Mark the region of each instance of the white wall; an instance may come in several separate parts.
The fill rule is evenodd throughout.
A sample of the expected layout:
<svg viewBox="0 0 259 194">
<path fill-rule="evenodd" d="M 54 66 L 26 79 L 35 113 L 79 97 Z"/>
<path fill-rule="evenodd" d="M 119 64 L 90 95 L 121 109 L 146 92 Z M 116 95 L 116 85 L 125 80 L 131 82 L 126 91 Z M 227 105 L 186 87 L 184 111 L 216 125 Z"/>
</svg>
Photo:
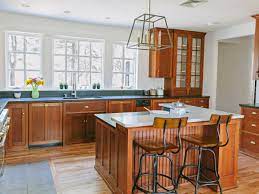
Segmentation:
<svg viewBox="0 0 259 194">
<path fill-rule="evenodd" d="M 221 42 L 219 43 L 218 60 L 217 80 L 216 105 L 216 110 L 223 110 L 229 112 L 240 113 L 239 103 L 251 103 L 253 100 L 253 92 L 252 69 L 252 63 L 253 43 L 254 41 L 253 36 L 245 36 L 247 37 L 238 38 L 233 40 Z"/>
<path fill-rule="evenodd" d="M 253 35 L 255 31 L 255 24 L 254 22 L 251 22 L 247 23 L 233 26 L 226 28 L 221 29 L 216 31 L 207 33 L 206 37 L 205 48 L 205 54 L 204 75 L 204 95 L 208 95 L 211 96 L 210 106 L 213 108 L 216 108 L 216 104 L 217 98 L 216 100 L 217 84 L 217 80 L 218 58 L 218 44 L 220 40 L 228 39 Z"/>
<path fill-rule="evenodd" d="M 42 56 L 43 60 L 43 76 L 47 81 L 46 85 L 50 87 L 51 83 L 52 76 L 50 73 L 52 68 L 51 45 L 52 44 L 51 37 L 60 35 L 86 38 L 103 39 L 105 40 L 105 47 L 104 72 L 105 88 L 111 88 L 112 58 L 111 60 L 112 52 L 112 43 L 119 41 L 127 41 L 130 30 L 129 28 L 122 28 L 110 26 L 106 26 L 94 25 L 51 19 L 40 17 L 15 14 L 0 12 L 0 89 L 4 89 L 6 77 L 5 73 L 5 52 L 4 48 L 5 42 L 4 38 L 5 34 L 5 31 L 17 31 L 39 33 L 43 35 L 43 42 L 44 48 L 51 48 L 43 50 Z M 139 53 L 138 84 L 138 89 L 146 89 L 163 86 L 163 79 L 154 79 L 148 78 L 148 52 L 142 51 Z"/>
</svg>

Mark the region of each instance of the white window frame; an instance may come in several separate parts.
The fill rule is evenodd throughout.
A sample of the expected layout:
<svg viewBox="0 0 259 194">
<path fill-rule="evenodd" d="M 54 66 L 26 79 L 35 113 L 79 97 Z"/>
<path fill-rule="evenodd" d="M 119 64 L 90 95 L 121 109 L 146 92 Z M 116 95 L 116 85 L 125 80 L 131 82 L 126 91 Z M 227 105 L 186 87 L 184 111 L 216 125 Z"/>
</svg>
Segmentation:
<svg viewBox="0 0 259 194">
<path fill-rule="evenodd" d="M 61 36 L 56 36 L 52 38 L 52 88 L 58 89 L 57 88 L 60 86 L 55 86 L 54 81 L 54 73 L 57 72 L 61 72 L 65 73 L 65 80 L 67 80 L 67 72 L 71 72 L 80 73 L 80 72 L 89 73 L 90 75 L 90 85 L 88 89 L 91 89 L 92 83 L 91 84 L 91 79 L 92 73 L 100 73 L 101 75 L 101 81 L 100 85 L 104 87 L 104 67 L 105 47 L 105 40 L 103 39 L 99 39 L 83 38 L 79 37 Z M 79 57 L 86 57 L 79 54 L 79 42 L 81 41 L 95 42 L 99 42 L 103 43 L 103 50 L 102 57 L 92 57 L 91 50 L 91 43 L 90 46 L 90 56 L 86 56 L 90 58 L 90 70 L 88 71 L 79 71 L 79 69 L 76 71 L 67 71 L 67 58 L 70 56 L 74 56 L 78 57 L 78 62 L 77 62 L 79 65 Z M 75 55 L 71 54 L 67 55 L 67 45 L 65 48 L 65 54 L 55 54 L 55 40 L 59 40 L 72 41 L 77 41 L 78 43 L 78 54 Z M 55 70 L 54 67 L 54 57 L 57 56 L 64 56 L 65 58 L 65 70 Z M 97 58 L 102 59 L 101 72 L 93 72 L 91 71 L 92 65 L 92 58 Z M 79 78 L 77 75 L 77 83 Z"/>
<path fill-rule="evenodd" d="M 12 88 L 16 88 L 19 86 L 10 86 L 9 71 L 10 71 L 9 62 L 9 53 L 16 53 L 23 54 L 24 60 L 24 68 L 22 69 L 14 69 L 17 71 L 23 71 L 24 73 L 24 85 L 20 87 L 25 87 L 25 81 L 27 78 L 27 71 L 32 71 L 39 72 L 40 75 L 42 75 L 43 68 L 42 64 L 42 50 L 43 52 L 42 45 L 42 34 L 29 32 L 11 31 L 6 31 L 5 34 L 5 73 L 6 79 L 5 77 L 6 83 L 6 87 L 12 89 Z M 39 53 L 33 52 L 26 52 L 25 49 L 26 45 L 24 40 L 24 50 L 22 51 L 9 51 L 9 35 L 17 35 L 26 37 L 36 37 L 40 39 L 39 45 L 40 51 L 39 49 Z M 38 70 L 27 70 L 26 65 L 26 54 L 39 54 L 40 56 L 40 69 Z"/>
<path fill-rule="evenodd" d="M 125 55 L 125 49 L 127 45 L 127 42 L 114 42 L 112 45 L 112 80 L 113 78 L 113 74 L 122 74 L 123 78 L 122 79 L 122 88 L 125 89 L 137 89 L 137 82 L 138 64 L 139 54 L 137 50 L 135 59 L 130 58 L 126 58 Z M 115 59 L 122 60 L 122 66 L 123 64 L 122 71 L 123 72 L 113 72 L 113 60 Z M 128 73 L 124 71 L 125 67 L 125 61 L 126 61 L 128 60 L 132 61 L 133 59 L 135 63 L 134 69 L 134 72 L 132 73 L 128 72 Z M 118 57 L 114 57 L 113 48 L 114 45 L 122 45 L 123 47 L 123 53 L 122 58 Z M 129 87 L 125 86 L 125 75 L 133 75 L 134 79 L 134 83 L 133 87 Z M 119 88 L 114 88 L 112 83 L 112 89 L 117 89 Z"/>
</svg>

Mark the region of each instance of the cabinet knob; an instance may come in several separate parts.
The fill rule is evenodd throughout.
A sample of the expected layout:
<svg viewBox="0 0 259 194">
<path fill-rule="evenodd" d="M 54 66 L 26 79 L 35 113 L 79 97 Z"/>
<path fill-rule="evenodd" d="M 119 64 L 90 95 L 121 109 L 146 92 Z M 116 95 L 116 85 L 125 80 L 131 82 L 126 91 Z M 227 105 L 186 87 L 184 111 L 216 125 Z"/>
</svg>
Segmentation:
<svg viewBox="0 0 259 194">
<path fill-rule="evenodd" d="M 256 124 L 251 124 L 252 127 L 256 127 Z"/>
<path fill-rule="evenodd" d="M 90 106 L 85 106 L 86 109 L 90 108 L 88 107 Z"/>
<path fill-rule="evenodd" d="M 252 112 L 253 116 L 254 115 L 258 114 L 256 112 Z"/>
<path fill-rule="evenodd" d="M 256 145 L 256 142 L 254 141 L 250 141 L 250 144 Z"/>
</svg>

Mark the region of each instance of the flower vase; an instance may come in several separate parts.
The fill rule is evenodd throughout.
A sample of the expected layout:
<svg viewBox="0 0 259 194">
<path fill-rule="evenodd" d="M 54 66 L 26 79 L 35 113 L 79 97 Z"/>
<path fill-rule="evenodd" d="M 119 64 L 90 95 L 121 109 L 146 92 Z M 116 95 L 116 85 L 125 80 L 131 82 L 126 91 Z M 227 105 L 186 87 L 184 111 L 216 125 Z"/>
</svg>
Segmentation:
<svg viewBox="0 0 259 194">
<path fill-rule="evenodd" d="M 39 98 L 39 92 L 38 88 L 33 88 L 32 91 L 31 96 L 34 100 L 35 99 Z"/>
</svg>

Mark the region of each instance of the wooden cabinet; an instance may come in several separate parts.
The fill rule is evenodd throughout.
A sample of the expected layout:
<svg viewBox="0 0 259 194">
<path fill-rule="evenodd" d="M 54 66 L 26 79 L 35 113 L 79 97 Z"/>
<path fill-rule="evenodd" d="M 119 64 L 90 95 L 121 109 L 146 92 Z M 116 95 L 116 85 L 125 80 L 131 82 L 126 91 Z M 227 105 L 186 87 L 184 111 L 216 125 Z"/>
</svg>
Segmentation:
<svg viewBox="0 0 259 194">
<path fill-rule="evenodd" d="M 62 103 L 33 103 L 29 105 L 29 145 L 31 146 L 35 146 L 47 144 L 61 144 L 62 142 Z"/>
<path fill-rule="evenodd" d="M 133 112 L 135 108 L 135 101 L 133 100 L 111 100 L 110 102 L 109 100 L 108 107 L 108 112 L 111 113 L 129 112 Z"/>
<path fill-rule="evenodd" d="M 245 117 L 243 120 L 242 125 L 240 139 L 240 147 L 241 151 L 246 153 L 247 154 L 252 156 L 253 157 L 259 158 L 259 110 L 258 108 L 242 107 L 241 110 L 241 115 L 242 113 Z"/>
<path fill-rule="evenodd" d="M 180 30 L 175 30 L 171 29 L 170 32 L 172 38 L 173 44 L 173 48 L 155 51 L 150 51 L 149 60 L 149 77 L 161 77 L 166 78 L 164 84 L 166 95 L 171 96 L 201 95 L 202 93 L 204 53 L 204 41 L 205 33 L 201 32 L 197 32 Z M 155 40 L 161 36 L 161 42 L 168 43 L 169 41 L 166 29 L 155 28 L 154 31 Z"/>
<path fill-rule="evenodd" d="M 149 76 L 152 77 L 157 77 L 168 78 L 172 77 L 172 57 L 173 51 L 172 53 L 172 48 L 169 48 L 165 49 L 157 51 L 150 51 L 149 56 Z M 170 40 L 168 35 L 168 31 L 165 29 L 156 28 L 152 30 L 152 32 L 155 38 L 155 41 L 158 42 L 157 38 L 161 36 L 161 43 L 165 45 L 170 45 Z M 173 30 L 170 30 L 169 32 L 171 36 L 171 41 L 173 41 Z"/>
<path fill-rule="evenodd" d="M 95 141 L 95 118 L 94 114 L 97 113 L 102 113 L 107 112 L 106 107 L 107 102 L 105 101 L 85 101 L 83 102 L 65 102 L 64 105 L 64 135 L 63 139 L 65 145 L 87 142 L 91 142 Z"/>
<path fill-rule="evenodd" d="M 204 50 L 204 41 L 205 33 L 178 30 L 174 30 L 174 37 L 173 60 L 173 74 L 172 78 L 165 78 L 165 91 L 167 95 L 172 96 L 185 96 L 191 95 L 193 96 L 202 94 L 203 72 Z"/>
<path fill-rule="evenodd" d="M 24 150 L 28 148 L 28 104 L 22 103 L 13 103 L 8 105 L 9 113 L 10 119 L 11 117 L 10 124 L 10 128 L 8 133 L 7 142 L 7 151 L 13 151 Z"/>
</svg>

